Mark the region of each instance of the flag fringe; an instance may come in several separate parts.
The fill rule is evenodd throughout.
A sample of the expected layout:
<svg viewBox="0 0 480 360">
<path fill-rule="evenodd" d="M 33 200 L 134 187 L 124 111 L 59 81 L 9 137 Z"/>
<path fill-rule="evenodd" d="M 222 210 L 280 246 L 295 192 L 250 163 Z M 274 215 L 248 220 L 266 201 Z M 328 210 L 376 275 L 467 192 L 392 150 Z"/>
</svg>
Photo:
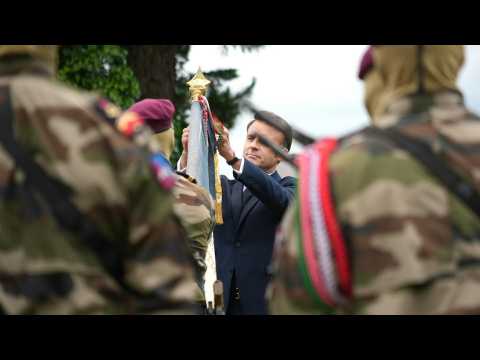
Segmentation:
<svg viewBox="0 0 480 360">
<path fill-rule="evenodd" d="M 215 154 L 214 158 L 215 178 L 215 192 L 216 196 L 215 203 L 215 218 L 216 224 L 222 224 L 224 223 L 223 219 L 222 210 L 222 190 L 220 176 L 219 169 L 218 150 Z"/>
</svg>

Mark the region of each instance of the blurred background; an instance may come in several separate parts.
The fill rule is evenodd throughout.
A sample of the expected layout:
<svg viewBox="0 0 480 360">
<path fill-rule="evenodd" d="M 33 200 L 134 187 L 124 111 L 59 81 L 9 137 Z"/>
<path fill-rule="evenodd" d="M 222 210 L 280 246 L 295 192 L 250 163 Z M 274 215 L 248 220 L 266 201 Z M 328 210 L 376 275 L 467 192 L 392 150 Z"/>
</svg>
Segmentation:
<svg viewBox="0 0 480 360">
<path fill-rule="evenodd" d="M 72 45 L 60 47 L 59 78 L 76 87 L 100 92 L 107 98 L 124 109 L 143 98 L 169 98 L 176 104 L 175 127 L 178 146 L 171 159 L 175 163 L 181 152 L 180 135 L 188 120 L 190 104 L 186 82 L 191 79 L 199 66 L 212 83 L 207 95 L 212 110 L 231 130 L 231 143 L 239 156 L 242 151 L 247 125 L 253 115 L 243 108 L 244 100 L 250 100 L 260 109 L 273 111 L 311 136 L 341 135 L 367 125 L 368 118 L 363 105 L 363 87 L 357 76 L 360 59 L 366 49 L 366 45 L 147 45 Z M 476 90 L 480 80 L 480 45 L 466 45 L 466 63 L 461 74 L 459 84 L 469 108 L 480 113 L 480 92 Z M 221 173 L 232 178 L 232 169 L 221 159 Z M 292 153 L 298 152 L 301 148 L 299 144 L 293 143 Z M 289 172 L 288 168 L 282 167 L 280 172 Z"/>
</svg>

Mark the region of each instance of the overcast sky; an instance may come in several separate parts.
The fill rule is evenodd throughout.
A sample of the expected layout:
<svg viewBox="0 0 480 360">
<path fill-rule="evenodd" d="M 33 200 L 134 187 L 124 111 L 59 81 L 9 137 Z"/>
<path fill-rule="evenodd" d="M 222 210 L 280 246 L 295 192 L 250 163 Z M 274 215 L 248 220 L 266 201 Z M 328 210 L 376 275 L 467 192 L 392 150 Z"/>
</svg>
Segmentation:
<svg viewBox="0 0 480 360">
<path fill-rule="evenodd" d="M 200 65 L 204 72 L 221 68 L 237 68 L 240 78 L 229 83 L 233 91 L 237 91 L 248 85 L 254 77 L 257 81 L 251 100 L 259 108 L 272 111 L 283 117 L 293 125 L 313 136 L 334 135 L 341 135 L 367 125 L 368 118 L 363 106 L 363 85 L 357 78 L 358 66 L 362 55 L 366 49 L 367 45 L 280 45 L 268 46 L 250 53 L 243 53 L 238 49 L 230 49 L 227 55 L 222 52 L 221 47 L 214 45 L 197 45 L 192 47 L 186 69 L 194 73 Z M 469 45 L 466 49 L 466 62 L 462 71 L 459 84 L 464 93 L 467 105 L 473 110 L 480 114 L 480 94 L 477 89 L 480 82 L 480 45 Z M 231 143 L 238 156 L 241 154 L 246 133 L 246 125 L 251 119 L 251 114 L 242 114 L 237 120 L 235 127 L 231 130 Z M 221 172 L 231 178 L 231 169 L 222 159 Z M 296 151 L 301 148 L 295 143 L 291 151 Z"/>
</svg>

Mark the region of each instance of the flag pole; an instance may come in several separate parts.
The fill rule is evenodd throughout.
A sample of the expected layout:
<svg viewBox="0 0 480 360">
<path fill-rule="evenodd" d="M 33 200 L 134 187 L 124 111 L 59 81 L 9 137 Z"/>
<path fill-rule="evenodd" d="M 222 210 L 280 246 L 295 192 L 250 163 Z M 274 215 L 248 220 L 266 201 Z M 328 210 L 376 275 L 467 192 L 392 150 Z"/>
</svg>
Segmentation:
<svg viewBox="0 0 480 360">
<path fill-rule="evenodd" d="M 209 160 L 204 151 L 208 140 L 205 131 L 203 120 L 202 108 L 200 104 L 201 98 L 206 95 L 208 87 L 211 83 L 204 75 L 199 67 L 195 75 L 187 84 L 189 87 L 191 104 L 190 125 L 190 133 L 188 146 L 187 173 L 195 178 L 198 184 L 203 187 L 212 195 L 210 187 L 209 170 Z M 204 291 L 206 304 L 212 303 L 214 308 L 218 307 L 218 295 L 214 294 L 214 284 L 218 283 L 216 273 L 216 269 L 214 243 L 214 237 L 212 232 L 208 245 L 205 261 L 207 268 L 204 280 Z M 221 219 L 221 196 L 221 187 L 220 190 L 220 203 L 218 196 L 220 183 L 216 180 L 215 187 L 215 196 L 212 197 L 215 202 L 215 213 L 216 223 L 222 223 L 217 220 Z M 218 166 L 215 166 L 215 176 L 219 181 Z M 218 164 L 218 154 L 214 154 L 214 164 Z"/>
</svg>

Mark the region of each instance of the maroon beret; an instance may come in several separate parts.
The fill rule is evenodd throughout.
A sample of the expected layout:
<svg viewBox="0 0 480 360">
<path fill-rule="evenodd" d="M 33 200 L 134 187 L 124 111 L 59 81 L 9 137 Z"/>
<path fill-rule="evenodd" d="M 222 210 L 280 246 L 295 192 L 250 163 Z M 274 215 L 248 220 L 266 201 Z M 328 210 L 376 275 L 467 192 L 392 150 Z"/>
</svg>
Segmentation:
<svg viewBox="0 0 480 360">
<path fill-rule="evenodd" d="M 158 133 L 166 130 L 172 127 L 173 120 L 173 116 L 175 112 L 175 107 L 171 101 L 166 99 L 146 99 L 138 102 L 128 109 L 128 112 L 134 112 L 138 114 L 155 133 Z"/>
<path fill-rule="evenodd" d="M 365 53 L 362 58 L 358 74 L 359 79 L 363 80 L 367 73 L 370 71 L 374 64 L 373 61 L 373 53 L 372 55 L 373 50 L 372 46 L 370 46 Z"/>
</svg>

